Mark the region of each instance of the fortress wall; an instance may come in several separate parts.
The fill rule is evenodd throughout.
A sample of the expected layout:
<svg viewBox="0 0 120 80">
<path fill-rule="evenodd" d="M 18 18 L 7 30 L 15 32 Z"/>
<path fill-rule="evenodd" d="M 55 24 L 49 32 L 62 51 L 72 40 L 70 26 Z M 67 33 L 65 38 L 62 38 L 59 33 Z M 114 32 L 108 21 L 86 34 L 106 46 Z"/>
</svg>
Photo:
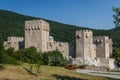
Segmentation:
<svg viewBox="0 0 120 80">
<path fill-rule="evenodd" d="M 57 50 L 61 52 L 63 55 L 65 57 L 71 61 L 69 62 L 75 64 L 79 65 L 83 64 L 99 66 L 106 66 L 110 68 L 110 69 L 114 68 L 114 59 L 109 58 L 111 55 L 112 57 L 112 43 L 113 45 L 111 38 L 110 40 L 108 36 L 97 36 L 93 38 L 93 34 L 91 30 L 77 30 L 76 33 L 75 37 L 76 41 L 75 46 L 75 54 L 73 54 L 74 48 L 73 46 L 70 46 L 68 42 L 56 42 L 52 36 L 49 36 L 49 31 L 50 31 L 49 27 L 49 23 L 43 20 L 27 20 L 29 21 L 25 21 L 25 48 L 28 48 L 34 46 L 37 50 L 39 52 L 45 52 Z M 5 49 L 11 48 L 11 47 L 15 49 L 15 50 L 19 50 L 19 43 L 22 42 L 23 42 L 23 37 L 8 37 L 8 40 L 4 42 L 4 45 Z M 68 51 L 72 51 L 71 53 Z M 70 57 L 71 56 L 73 57 Z"/>
<path fill-rule="evenodd" d="M 12 37 L 8 37 L 7 41 L 5 41 L 3 45 L 5 49 L 12 48 L 14 48 L 15 52 L 17 50 L 19 50 L 19 45 L 20 47 L 19 42 L 23 42 L 23 37 L 16 37 L 10 36 Z"/>
<path fill-rule="evenodd" d="M 110 68 L 111 69 L 115 68 L 114 61 L 114 59 L 110 58 L 101 58 L 100 61 L 100 66 L 104 66 Z"/>
<path fill-rule="evenodd" d="M 68 59 L 69 55 L 69 44 L 66 42 L 54 42 L 56 41 L 48 43 L 48 47 L 47 45 L 48 49 L 48 51 L 52 51 L 56 50 L 60 51 L 63 55 L 65 57 Z"/>
</svg>

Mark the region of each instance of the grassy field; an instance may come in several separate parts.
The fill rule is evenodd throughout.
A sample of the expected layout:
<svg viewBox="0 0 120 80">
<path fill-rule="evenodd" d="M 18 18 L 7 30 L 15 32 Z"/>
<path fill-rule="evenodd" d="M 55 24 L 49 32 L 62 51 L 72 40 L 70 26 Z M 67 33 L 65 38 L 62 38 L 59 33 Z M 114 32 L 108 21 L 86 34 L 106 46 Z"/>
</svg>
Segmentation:
<svg viewBox="0 0 120 80">
<path fill-rule="evenodd" d="M 73 69 L 73 71 L 69 70 L 67 70 L 63 67 L 57 67 L 45 66 L 41 66 L 40 71 L 41 69 L 41 73 L 39 73 L 39 77 L 35 76 L 37 75 L 32 75 L 26 70 L 23 68 L 29 68 L 31 64 L 24 64 L 20 65 L 4 65 L 5 67 L 5 69 L 0 70 L 0 80 L 110 80 L 110 79 L 102 77 L 94 76 L 83 74 L 76 73 Z"/>
</svg>

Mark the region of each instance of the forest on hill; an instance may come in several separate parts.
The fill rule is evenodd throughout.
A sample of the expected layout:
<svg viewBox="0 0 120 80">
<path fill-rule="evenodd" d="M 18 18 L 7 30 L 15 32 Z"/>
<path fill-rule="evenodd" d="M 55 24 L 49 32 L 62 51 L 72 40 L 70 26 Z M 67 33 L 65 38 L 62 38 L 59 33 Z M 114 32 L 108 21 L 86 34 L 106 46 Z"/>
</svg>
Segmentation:
<svg viewBox="0 0 120 80">
<path fill-rule="evenodd" d="M 119 49 L 120 45 L 120 27 L 107 30 L 102 30 L 94 29 L 83 27 L 76 26 L 67 24 L 60 23 L 55 21 L 43 19 L 46 21 L 50 24 L 50 35 L 53 36 L 56 41 L 63 41 L 70 42 L 74 42 L 75 31 L 78 30 L 88 29 L 93 31 L 94 36 L 110 36 L 108 37 L 112 38 L 114 44 L 113 45 L 114 47 L 118 47 Z M 24 36 L 24 22 L 27 20 L 40 19 L 42 18 L 28 16 L 13 12 L 4 10 L 0 10 L 0 45 L 1 45 L 4 43 L 2 42 L 6 40 L 8 36 Z"/>
</svg>

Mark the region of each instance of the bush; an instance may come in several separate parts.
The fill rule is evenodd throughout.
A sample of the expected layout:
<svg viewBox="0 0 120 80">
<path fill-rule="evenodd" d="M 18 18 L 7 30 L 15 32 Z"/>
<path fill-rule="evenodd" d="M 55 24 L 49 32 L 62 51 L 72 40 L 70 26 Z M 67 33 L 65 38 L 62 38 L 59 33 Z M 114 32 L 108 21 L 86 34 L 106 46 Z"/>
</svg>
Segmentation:
<svg viewBox="0 0 120 80">
<path fill-rule="evenodd" d="M 117 66 L 120 67 L 120 48 L 114 48 L 113 53 L 113 57 L 115 57 L 116 63 Z"/>
<path fill-rule="evenodd" d="M 15 52 L 16 54 L 15 60 L 16 58 L 16 60 L 24 62 L 25 54 L 25 49 L 21 50 L 19 50 Z"/>
<path fill-rule="evenodd" d="M 16 55 L 13 48 L 8 48 L 10 49 L 4 50 L 4 53 L 11 57 L 15 58 L 16 56 Z"/>
<path fill-rule="evenodd" d="M 18 63 L 16 59 L 15 61 L 15 59 L 11 57 L 6 54 L 3 54 L 2 57 L 1 62 L 4 64 L 13 64 L 18 65 L 20 63 Z"/>
<path fill-rule="evenodd" d="M 45 65 L 56 66 L 65 66 L 67 63 L 67 59 L 64 58 L 61 52 L 57 51 L 51 51 L 43 53 L 42 52 L 42 57 L 43 57 L 42 61 L 43 61 Z"/>
<path fill-rule="evenodd" d="M 25 48 L 27 49 L 20 50 L 16 52 L 16 60 L 23 61 L 21 62 L 33 63 L 37 62 L 40 58 L 40 53 L 39 55 L 35 47 L 31 47 L 29 48 Z"/>
<path fill-rule="evenodd" d="M 30 63 L 35 63 L 36 57 L 36 56 L 38 53 L 35 47 L 32 47 L 25 49 L 25 56 L 24 54 L 25 60 L 23 61 Z"/>
</svg>

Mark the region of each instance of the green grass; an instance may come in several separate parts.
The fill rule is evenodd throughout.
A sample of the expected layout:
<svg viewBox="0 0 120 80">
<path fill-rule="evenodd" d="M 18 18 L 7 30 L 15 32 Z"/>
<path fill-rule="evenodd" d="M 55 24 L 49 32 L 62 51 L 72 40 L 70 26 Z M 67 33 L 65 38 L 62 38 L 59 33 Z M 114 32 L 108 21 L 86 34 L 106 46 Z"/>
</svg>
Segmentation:
<svg viewBox="0 0 120 80">
<path fill-rule="evenodd" d="M 0 80 L 84 80 L 82 79 L 87 80 L 110 80 L 110 79 L 103 77 L 94 76 L 90 75 L 76 73 L 73 69 L 73 71 L 65 69 L 64 67 L 59 67 L 45 66 L 41 66 L 40 70 L 42 71 L 40 72 L 38 77 L 35 75 L 29 74 L 29 72 L 22 67 L 24 67 L 28 69 L 29 69 L 32 64 L 24 64 L 20 65 L 4 65 L 5 69 L 1 70 L 0 71 Z M 35 69 L 33 69 L 33 72 L 35 72 Z M 111 80 L 113 80 L 112 78 Z"/>
</svg>

